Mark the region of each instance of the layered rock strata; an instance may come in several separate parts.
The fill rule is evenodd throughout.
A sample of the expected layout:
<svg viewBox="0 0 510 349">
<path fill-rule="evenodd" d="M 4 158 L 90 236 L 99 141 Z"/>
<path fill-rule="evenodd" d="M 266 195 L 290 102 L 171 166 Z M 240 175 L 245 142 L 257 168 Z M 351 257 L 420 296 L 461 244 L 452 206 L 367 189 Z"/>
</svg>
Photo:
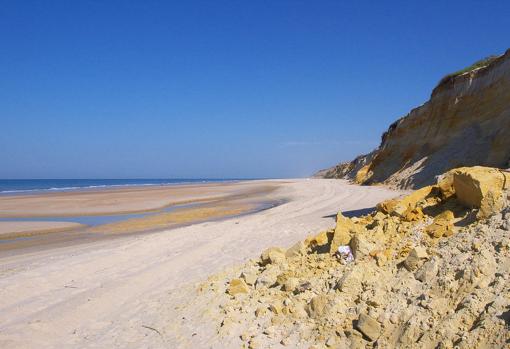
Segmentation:
<svg viewBox="0 0 510 349">
<path fill-rule="evenodd" d="M 380 146 L 370 154 L 360 156 L 350 162 L 340 164 L 332 168 L 318 172 L 316 176 L 328 178 L 348 178 L 360 184 L 371 184 L 382 183 L 401 188 L 418 188 L 435 182 L 435 177 L 455 167 L 480 165 L 508 169 L 510 157 L 510 49 L 505 54 L 487 61 L 486 65 L 479 66 L 460 74 L 443 79 L 433 91 L 429 101 L 413 110 L 407 115 L 394 122 L 383 135 Z"/>
</svg>

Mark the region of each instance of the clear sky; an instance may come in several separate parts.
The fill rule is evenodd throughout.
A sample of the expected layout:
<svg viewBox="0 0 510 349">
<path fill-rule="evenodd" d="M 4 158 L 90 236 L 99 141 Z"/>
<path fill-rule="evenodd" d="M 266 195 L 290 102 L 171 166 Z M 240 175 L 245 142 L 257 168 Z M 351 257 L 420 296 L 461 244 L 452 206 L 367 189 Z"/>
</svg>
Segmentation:
<svg viewBox="0 0 510 349">
<path fill-rule="evenodd" d="M 391 122 L 427 100 L 432 89 L 442 76 L 491 54 L 500 54 L 510 47 L 510 1 L 282 1 L 278 0 L 258 1 L 7 1 L 0 2 L 0 178 L 275 177 L 308 176 L 316 170 L 371 150 L 379 144 L 381 134 Z"/>
</svg>

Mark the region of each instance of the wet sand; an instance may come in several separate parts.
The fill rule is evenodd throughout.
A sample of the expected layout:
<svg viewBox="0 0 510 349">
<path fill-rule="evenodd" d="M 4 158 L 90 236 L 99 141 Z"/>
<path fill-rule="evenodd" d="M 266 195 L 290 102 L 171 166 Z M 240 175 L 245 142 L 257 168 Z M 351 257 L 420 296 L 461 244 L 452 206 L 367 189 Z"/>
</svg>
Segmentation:
<svg viewBox="0 0 510 349">
<path fill-rule="evenodd" d="M 112 214 L 150 212 L 172 205 L 176 205 L 194 202 L 204 202 L 221 199 L 236 195 L 241 196 L 256 193 L 278 185 L 276 181 L 267 181 L 243 181 L 223 183 L 212 183 L 185 185 L 137 187 L 77 191 L 22 195 L 0 195 L 0 218 L 66 216 L 95 215 L 105 215 Z"/>
<path fill-rule="evenodd" d="M 76 230 L 84 227 L 82 224 L 70 222 L 53 222 L 49 221 L 41 222 L 36 221 L 24 222 L 14 222 L 7 221 L 3 222 L 0 222 L 0 240 L 13 239 L 20 237 L 27 237 L 42 234 L 64 231 Z"/>
<path fill-rule="evenodd" d="M 6 196 L 0 196 L 0 256 L 2 252 L 17 250 L 55 247 L 80 242 L 90 242 L 99 239 L 128 234 L 145 233 L 182 226 L 205 221 L 222 219 L 257 211 L 272 204 L 267 196 L 284 182 L 278 181 L 242 181 L 240 182 L 148 187 L 136 187 L 69 192 Z M 88 226 L 80 223 L 84 216 L 84 221 L 104 221 L 107 223 Z M 11 219 L 17 221 L 1 221 Z"/>
</svg>

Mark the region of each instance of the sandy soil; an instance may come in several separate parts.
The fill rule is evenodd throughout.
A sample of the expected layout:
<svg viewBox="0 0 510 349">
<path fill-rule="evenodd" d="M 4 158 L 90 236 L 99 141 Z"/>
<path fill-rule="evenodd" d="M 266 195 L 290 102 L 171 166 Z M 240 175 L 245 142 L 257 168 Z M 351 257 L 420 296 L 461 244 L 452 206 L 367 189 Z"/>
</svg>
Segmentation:
<svg viewBox="0 0 510 349">
<path fill-rule="evenodd" d="M 0 348 L 78 348 L 82 347 L 109 348 L 209 347 L 212 339 L 203 335 L 211 331 L 211 324 L 195 322 L 178 311 L 180 306 L 194 301 L 194 284 L 203 280 L 210 274 L 239 264 L 248 258 L 257 256 L 262 249 L 271 245 L 288 246 L 310 234 L 333 225 L 336 212 L 340 209 L 348 214 L 354 214 L 398 193 L 382 187 L 366 187 L 352 186 L 341 180 L 299 180 L 285 182 L 279 189 L 271 194 L 275 198 L 289 198 L 289 203 L 254 214 L 222 221 L 208 222 L 147 235 L 132 236 L 0 258 Z"/>
</svg>

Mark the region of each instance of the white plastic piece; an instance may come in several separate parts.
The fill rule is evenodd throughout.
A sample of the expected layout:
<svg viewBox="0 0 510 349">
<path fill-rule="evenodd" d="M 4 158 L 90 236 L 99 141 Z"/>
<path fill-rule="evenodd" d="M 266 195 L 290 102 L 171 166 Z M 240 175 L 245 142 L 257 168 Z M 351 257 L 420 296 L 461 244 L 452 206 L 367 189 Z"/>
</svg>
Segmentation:
<svg viewBox="0 0 510 349">
<path fill-rule="evenodd" d="M 337 251 L 340 257 L 347 262 L 352 262 L 354 259 L 350 246 L 346 245 L 342 245 L 338 247 L 338 251 Z"/>
</svg>

